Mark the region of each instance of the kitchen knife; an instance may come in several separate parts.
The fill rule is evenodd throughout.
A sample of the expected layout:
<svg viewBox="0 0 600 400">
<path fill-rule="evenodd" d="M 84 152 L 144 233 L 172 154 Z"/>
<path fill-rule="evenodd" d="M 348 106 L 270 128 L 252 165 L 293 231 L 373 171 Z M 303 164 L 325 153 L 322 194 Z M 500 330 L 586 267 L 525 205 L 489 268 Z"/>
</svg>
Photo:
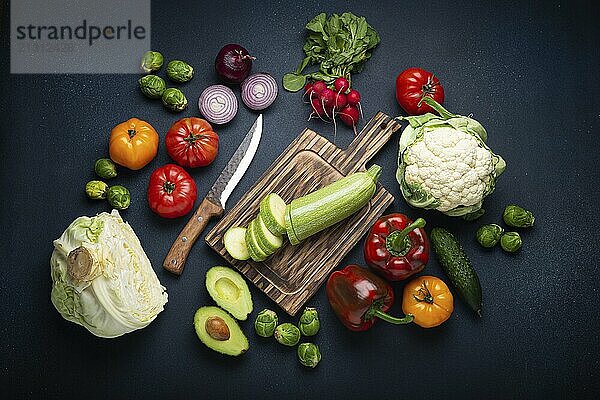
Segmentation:
<svg viewBox="0 0 600 400">
<path fill-rule="evenodd" d="M 262 114 L 260 114 L 227 164 L 190 220 L 183 229 L 173 244 L 163 264 L 165 269 L 179 276 L 183 271 L 187 257 L 193 245 L 212 217 L 221 217 L 224 212 L 226 201 L 248 168 L 257 150 L 262 135 L 263 121 Z"/>
</svg>

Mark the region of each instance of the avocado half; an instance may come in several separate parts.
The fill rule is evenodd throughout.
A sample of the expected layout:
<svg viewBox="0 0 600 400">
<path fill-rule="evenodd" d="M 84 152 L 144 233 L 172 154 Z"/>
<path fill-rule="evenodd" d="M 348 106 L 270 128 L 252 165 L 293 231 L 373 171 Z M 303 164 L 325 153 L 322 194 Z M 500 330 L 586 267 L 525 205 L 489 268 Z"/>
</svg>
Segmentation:
<svg viewBox="0 0 600 400">
<path fill-rule="evenodd" d="M 205 345 L 211 349 L 223 354 L 235 356 L 241 355 L 247 351 L 250 346 L 246 337 L 235 320 L 226 312 L 219 308 L 214 306 L 206 306 L 198 309 L 195 314 L 194 319 L 194 325 L 197 336 Z M 212 337 L 206 329 L 206 323 L 209 318 L 219 317 L 227 326 L 229 332 L 228 339 L 224 340 L 219 340 Z"/>
<path fill-rule="evenodd" d="M 239 320 L 246 320 L 248 315 L 253 311 L 253 305 L 250 291 L 243 277 L 237 272 L 230 268 L 221 266 L 211 267 L 207 272 L 205 284 L 210 295 L 217 304 L 219 306 L 230 313 L 233 317 Z"/>
</svg>

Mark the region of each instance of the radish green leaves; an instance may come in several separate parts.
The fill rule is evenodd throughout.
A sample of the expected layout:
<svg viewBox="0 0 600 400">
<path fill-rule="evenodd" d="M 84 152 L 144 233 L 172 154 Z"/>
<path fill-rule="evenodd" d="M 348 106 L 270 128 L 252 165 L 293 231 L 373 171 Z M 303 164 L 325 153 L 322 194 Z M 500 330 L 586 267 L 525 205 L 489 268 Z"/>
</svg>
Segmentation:
<svg viewBox="0 0 600 400">
<path fill-rule="evenodd" d="M 283 85 L 286 90 L 294 92 L 302 89 L 308 78 L 315 80 L 322 80 L 330 84 L 337 78 L 343 76 L 350 80 L 350 74 L 362 71 L 365 62 L 371 57 L 372 50 L 380 43 L 380 38 L 377 32 L 369 25 L 364 17 L 358 17 L 351 13 L 345 13 L 341 15 L 333 14 L 328 19 L 325 13 L 321 13 L 306 24 L 309 34 L 303 48 L 306 56 L 294 72 L 286 74 L 283 78 Z M 319 71 L 307 74 L 303 74 L 304 69 L 309 65 L 319 64 Z"/>
</svg>

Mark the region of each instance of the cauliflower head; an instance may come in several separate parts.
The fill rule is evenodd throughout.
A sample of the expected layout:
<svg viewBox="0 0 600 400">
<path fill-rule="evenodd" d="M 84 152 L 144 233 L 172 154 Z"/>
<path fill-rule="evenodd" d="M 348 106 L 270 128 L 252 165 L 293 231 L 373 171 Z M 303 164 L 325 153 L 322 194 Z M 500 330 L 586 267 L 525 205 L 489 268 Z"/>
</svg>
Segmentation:
<svg viewBox="0 0 600 400">
<path fill-rule="evenodd" d="M 506 167 L 504 160 L 493 152 L 484 142 L 487 137 L 485 130 L 478 122 L 470 118 L 451 114 L 436 103 L 441 109 L 440 116 L 432 114 L 406 118 L 411 124 L 403 131 L 400 143 L 399 164 L 397 175 L 403 196 L 410 205 L 420 208 L 434 209 L 451 216 L 461 216 L 478 212 L 482 208 L 483 199 L 494 190 L 496 180 Z"/>
</svg>

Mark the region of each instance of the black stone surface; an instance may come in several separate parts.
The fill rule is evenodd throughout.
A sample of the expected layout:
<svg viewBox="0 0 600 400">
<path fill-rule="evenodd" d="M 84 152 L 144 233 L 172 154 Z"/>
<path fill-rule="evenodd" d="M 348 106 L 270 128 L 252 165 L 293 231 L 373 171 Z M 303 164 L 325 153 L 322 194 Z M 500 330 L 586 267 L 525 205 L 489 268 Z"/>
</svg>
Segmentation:
<svg viewBox="0 0 600 400">
<path fill-rule="evenodd" d="M 138 93 L 135 75 L 13 75 L 9 74 L 8 5 L 3 3 L 0 77 L 0 186 L 2 194 L 0 256 L 0 329 L 1 389 L 3 398 L 250 398 L 412 398 L 535 399 L 600 397 L 600 353 L 598 194 L 599 170 L 600 12 L 596 2 L 391 2 L 354 1 L 320 2 L 157 2 L 152 7 L 152 44 L 168 58 L 183 58 L 196 67 L 196 78 L 183 86 L 191 106 L 178 116 Z M 107 155 L 107 136 L 114 125 L 134 116 L 151 122 L 163 138 L 170 125 L 180 117 L 199 115 L 195 103 L 203 87 L 219 82 L 213 71 L 213 58 L 224 43 L 240 42 L 257 57 L 253 71 L 268 71 L 278 79 L 295 68 L 303 56 L 304 24 L 322 10 L 328 13 L 349 11 L 365 16 L 383 38 L 363 73 L 355 76 L 354 85 L 361 93 L 366 117 L 380 110 L 392 115 L 401 113 L 394 99 L 394 79 L 402 69 L 416 65 L 435 72 L 445 85 L 447 109 L 460 114 L 473 114 L 488 130 L 490 147 L 507 160 L 508 168 L 485 203 L 486 215 L 475 224 L 409 208 L 399 194 L 395 177 L 397 136 L 372 160 L 384 167 L 381 181 L 397 198 L 390 210 L 426 217 L 429 227 L 445 226 L 458 236 L 480 276 L 484 293 L 483 318 L 477 319 L 458 298 L 452 319 L 436 329 L 378 324 L 363 334 L 346 331 L 329 307 L 323 287 L 308 304 L 319 309 L 323 326 L 316 339 L 324 358 L 314 371 L 300 366 L 294 350 L 254 334 L 251 321 L 241 322 L 252 346 L 245 356 L 231 359 L 208 350 L 197 338 L 191 322 L 197 307 L 213 303 L 204 287 L 205 270 L 224 262 L 201 241 L 194 247 L 183 276 L 176 278 L 161 269 L 162 260 L 187 219 L 165 220 L 153 214 L 146 204 L 146 186 L 151 170 L 170 161 L 161 141 L 158 158 L 138 173 L 121 170 L 116 182 L 130 188 L 134 201 L 123 217 L 133 226 L 170 297 L 164 312 L 147 328 L 114 340 L 97 339 L 82 328 L 63 320 L 50 303 L 49 259 L 54 241 L 74 218 L 109 210 L 105 203 L 86 200 L 83 185 L 93 177 L 93 160 Z M 233 205 L 298 133 L 307 125 L 333 140 L 333 127 L 317 121 L 306 122 L 309 112 L 300 95 L 282 91 L 274 105 L 265 112 L 264 137 L 255 160 L 229 201 Z M 480 249 L 473 236 L 480 223 L 500 222 L 504 205 L 515 202 L 534 210 L 536 227 L 523 232 L 524 247 L 514 255 Z M 211 166 L 190 171 L 198 183 L 199 195 L 204 196 L 257 115 L 242 106 L 234 121 L 218 130 L 221 139 L 220 154 Z M 266 307 L 277 310 L 282 320 L 296 323 L 253 286 L 254 312 Z M 344 126 L 337 131 L 336 144 L 345 148 L 353 134 Z M 343 262 L 364 264 L 360 245 Z M 444 277 L 434 258 L 423 272 Z M 398 299 L 404 284 L 394 284 Z M 399 299 L 391 311 L 402 312 Z"/>
</svg>

